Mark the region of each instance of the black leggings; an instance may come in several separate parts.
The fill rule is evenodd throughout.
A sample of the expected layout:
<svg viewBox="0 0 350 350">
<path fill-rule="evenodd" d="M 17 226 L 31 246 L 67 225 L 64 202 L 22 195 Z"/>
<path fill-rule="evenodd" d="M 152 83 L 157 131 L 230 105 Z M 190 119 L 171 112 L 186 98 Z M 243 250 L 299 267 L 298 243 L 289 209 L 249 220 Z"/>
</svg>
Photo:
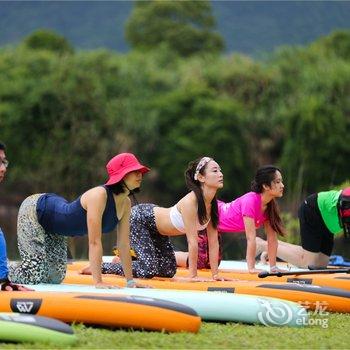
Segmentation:
<svg viewBox="0 0 350 350">
<path fill-rule="evenodd" d="M 153 208 L 156 206 L 153 204 L 140 204 L 132 207 L 130 221 L 130 242 L 131 248 L 136 252 L 136 260 L 132 262 L 133 277 L 150 278 L 155 276 L 164 277 L 173 277 L 176 272 L 176 263 L 174 250 L 168 236 L 163 236 L 158 232 L 156 227 Z M 112 274 L 123 275 L 123 269 L 121 263 L 102 263 L 102 273 L 107 274 Z"/>
<path fill-rule="evenodd" d="M 317 199 L 317 194 L 312 194 L 306 198 L 299 208 L 298 214 L 300 226 L 301 243 L 303 248 L 309 252 L 320 253 L 320 252 L 328 256 L 330 256 L 332 253 L 334 242 L 334 236 L 328 229 L 325 224 L 323 220 L 318 206 Z"/>
</svg>

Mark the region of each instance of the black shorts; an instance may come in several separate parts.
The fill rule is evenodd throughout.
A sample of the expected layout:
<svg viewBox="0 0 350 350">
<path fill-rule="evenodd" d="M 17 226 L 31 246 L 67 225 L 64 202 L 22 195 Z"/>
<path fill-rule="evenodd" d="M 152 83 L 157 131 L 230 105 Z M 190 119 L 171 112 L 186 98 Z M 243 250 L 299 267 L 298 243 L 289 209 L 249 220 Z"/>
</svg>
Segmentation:
<svg viewBox="0 0 350 350">
<path fill-rule="evenodd" d="M 330 256 L 332 252 L 334 243 L 334 235 L 329 231 L 324 222 L 321 215 L 317 202 L 317 194 L 312 194 L 305 199 L 299 208 L 298 214 L 300 226 L 301 243 L 303 248 L 308 251 L 316 253 L 320 252 L 328 256 Z"/>
</svg>

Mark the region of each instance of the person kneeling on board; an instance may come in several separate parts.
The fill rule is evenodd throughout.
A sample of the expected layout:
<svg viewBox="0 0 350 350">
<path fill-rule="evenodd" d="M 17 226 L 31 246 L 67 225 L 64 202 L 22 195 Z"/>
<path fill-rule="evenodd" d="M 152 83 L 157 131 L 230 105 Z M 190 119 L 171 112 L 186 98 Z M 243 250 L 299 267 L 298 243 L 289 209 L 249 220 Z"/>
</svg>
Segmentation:
<svg viewBox="0 0 350 350">
<path fill-rule="evenodd" d="M 61 283 L 65 276 L 67 264 L 67 236 L 79 236 L 88 235 L 89 245 L 89 259 L 94 283 L 97 288 L 111 288 L 115 287 L 102 281 L 101 267 L 103 251 L 102 244 L 102 234 L 110 232 L 117 227 L 117 242 L 121 257 L 123 273 L 127 280 L 127 287 L 144 287 L 134 282 L 132 272 L 129 237 L 130 229 L 129 221 L 131 208 L 131 202 L 128 196 L 141 185 L 143 174 L 150 170 L 141 164 L 132 153 L 123 153 L 115 156 L 108 162 L 107 167 L 109 178 L 105 184 L 88 190 L 71 203 L 56 194 L 51 193 L 35 194 L 25 199 L 19 210 L 18 223 L 18 243 L 21 259 L 19 266 L 10 267 L 9 275 L 11 280 L 20 283 L 30 284 L 49 283 L 56 284 Z"/>
<path fill-rule="evenodd" d="M 301 246 L 279 241 L 278 243 L 277 256 L 287 262 L 301 268 L 306 268 L 311 265 L 324 268 L 328 265 L 330 257 L 332 253 L 334 242 L 334 236 L 344 232 L 345 237 L 350 235 L 350 187 L 340 190 L 333 190 L 311 194 L 301 203 L 298 213 L 300 229 L 301 242 Z M 261 250 L 266 250 L 266 242 L 259 239 L 258 244 Z M 263 254 L 264 259 L 268 258 L 267 254 Z"/>
</svg>

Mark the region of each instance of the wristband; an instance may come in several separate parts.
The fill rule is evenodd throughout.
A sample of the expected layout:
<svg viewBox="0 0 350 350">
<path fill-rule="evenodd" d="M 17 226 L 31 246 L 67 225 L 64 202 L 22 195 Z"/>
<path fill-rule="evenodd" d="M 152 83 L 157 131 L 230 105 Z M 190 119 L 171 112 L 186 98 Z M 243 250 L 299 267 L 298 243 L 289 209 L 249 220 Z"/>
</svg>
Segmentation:
<svg viewBox="0 0 350 350">
<path fill-rule="evenodd" d="M 126 287 L 132 287 L 137 283 L 132 279 L 128 280 L 127 279 Z"/>
</svg>

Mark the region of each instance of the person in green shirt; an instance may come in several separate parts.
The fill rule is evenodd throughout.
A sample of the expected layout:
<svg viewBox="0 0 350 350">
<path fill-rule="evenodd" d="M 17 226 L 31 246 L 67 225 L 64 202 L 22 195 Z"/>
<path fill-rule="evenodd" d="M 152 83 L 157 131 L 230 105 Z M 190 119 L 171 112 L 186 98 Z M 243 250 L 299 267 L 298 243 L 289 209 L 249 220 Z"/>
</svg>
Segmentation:
<svg viewBox="0 0 350 350">
<path fill-rule="evenodd" d="M 301 203 L 298 213 L 300 228 L 301 246 L 279 241 L 278 242 L 277 257 L 282 259 L 298 267 L 305 268 L 311 265 L 322 267 L 327 266 L 333 249 L 334 241 L 334 236 L 343 233 L 350 233 L 350 187 L 340 191 L 332 190 L 324 192 L 315 193 L 309 196 Z M 266 251 L 267 247 L 266 241 L 261 239 L 257 239 L 258 248 L 263 251 Z M 266 253 L 262 253 L 262 261 L 267 259 Z"/>
</svg>

